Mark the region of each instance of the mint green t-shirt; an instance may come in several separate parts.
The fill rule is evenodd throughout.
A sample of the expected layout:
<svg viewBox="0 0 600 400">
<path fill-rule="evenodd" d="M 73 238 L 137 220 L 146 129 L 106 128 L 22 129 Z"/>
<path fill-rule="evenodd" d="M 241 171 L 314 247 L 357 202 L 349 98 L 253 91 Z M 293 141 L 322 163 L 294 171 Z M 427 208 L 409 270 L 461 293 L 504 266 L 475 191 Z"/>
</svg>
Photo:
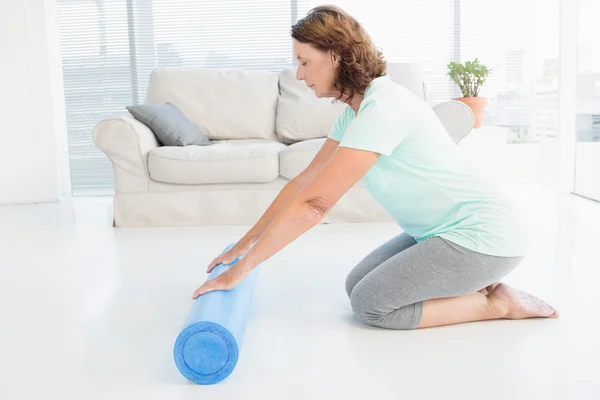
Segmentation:
<svg viewBox="0 0 600 400">
<path fill-rule="evenodd" d="M 524 256 L 528 248 L 528 236 L 523 212 L 511 198 L 503 186 L 479 174 L 477 167 L 472 165 L 453 141 L 430 106 L 407 89 L 395 83 L 387 75 L 373 80 L 366 90 L 357 115 L 349 105 L 334 124 L 328 137 L 339 142 L 339 146 L 371 151 L 382 154 L 363 178 L 364 185 L 377 202 L 387 210 L 404 231 L 413 237 L 418 242 L 433 236 L 439 236 L 474 251 L 495 256 Z"/>
</svg>

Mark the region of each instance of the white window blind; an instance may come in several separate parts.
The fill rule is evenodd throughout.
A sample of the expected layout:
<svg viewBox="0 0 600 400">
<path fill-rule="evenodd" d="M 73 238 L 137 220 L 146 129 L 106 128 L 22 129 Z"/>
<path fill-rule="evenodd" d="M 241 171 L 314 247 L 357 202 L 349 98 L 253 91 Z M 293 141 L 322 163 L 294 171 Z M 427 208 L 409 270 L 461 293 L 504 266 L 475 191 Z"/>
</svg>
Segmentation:
<svg viewBox="0 0 600 400">
<path fill-rule="evenodd" d="M 531 20 L 531 2 L 520 0 L 487 1 L 461 0 L 461 59 L 471 60 L 477 57 L 482 63 L 490 67 L 492 71 L 480 95 L 489 99 L 484 120 L 484 124 L 508 127 L 518 130 L 527 129 L 530 123 L 529 106 L 531 99 L 531 86 L 529 70 L 531 62 L 530 38 Z"/>
<path fill-rule="evenodd" d="M 490 99 L 484 123 L 509 127 L 517 132 L 517 139 L 531 140 L 531 134 L 544 135 L 553 124 L 544 127 L 543 122 L 554 117 L 554 98 L 536 95 L 535 82 L 552 65 L 552 60 L 545 63 L 536 52 L 536 40 L 543 40 L 537 32 L 546 31 L 558 23 L 557 19 L 544 19 L 544 27 L 535 25 L 536 7 L 553 7 L 557 0 L 497 0 L 484 2 L 473 0 L 333 0 L 326 2 L 302 0 L 59 0 L 59 15 L 66 100 L 69 151 L 73 192 L 77 194 L 111 191 L 113 187 L 111 162 L 93 144 L 91 135 L 94 125 L 106 117 L 126 114 L 125 105 L 143 103 L 150 71 L 158 66 L 238 67 L 276 71 L 294 64 L 289 30 L 292 24 L 315 6 L 321 4 L 337 4 L 357 18 L 363 24 L 389 61 L 410 62 L 418 65 L 427 88 L 428 99 L 441 102 L 461 95 L 446 75 L 448 62 L 471 60 L 476 57 L 493 70 L 482 94 Z M 539 102 L 546 104 L 544 114 L 536 114 Z"/>
</svg>

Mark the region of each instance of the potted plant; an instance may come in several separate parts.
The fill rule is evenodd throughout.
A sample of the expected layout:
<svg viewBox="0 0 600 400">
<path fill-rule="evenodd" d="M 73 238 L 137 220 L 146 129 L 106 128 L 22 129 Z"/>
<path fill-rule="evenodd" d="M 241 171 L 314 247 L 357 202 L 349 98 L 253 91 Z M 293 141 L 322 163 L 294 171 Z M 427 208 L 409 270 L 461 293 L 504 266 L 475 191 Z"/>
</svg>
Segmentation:
<svg viewBox="0 0 600 400">
<path fill-rule="evenodd" d="M 453 99 L 463 102 L 469 106 L 475 115 L 475 129 L 481 126 L 485 108 L 489 99 L 483 97 L 479 97 L 479 93 L 481 88 L 485 82 L 491 70 L 479 63 L 479 61 L 476 57 L 474 61 L 468 61 L 464 63 L 450 62 L 448 65 L 448 71 L 447 75 L 460 87 L 463 97 Z"/>
</svg>

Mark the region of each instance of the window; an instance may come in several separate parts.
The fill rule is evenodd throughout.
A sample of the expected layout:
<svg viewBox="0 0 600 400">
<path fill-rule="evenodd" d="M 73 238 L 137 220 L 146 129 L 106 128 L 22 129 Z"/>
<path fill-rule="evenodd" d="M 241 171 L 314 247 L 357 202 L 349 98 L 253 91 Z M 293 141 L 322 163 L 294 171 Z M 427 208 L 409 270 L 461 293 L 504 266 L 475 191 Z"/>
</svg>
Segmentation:
<svg viewBox="0 0 600 400">
<path fill-rule="evenodd" d="M 76 1 L 60 1 L 58 7 L 64 82 L 70 166 L 73 194 L 108 191 L 113 187 L 112 167 L 109 160 L 92 142 L 92 132 L 94 125 L 104 118 L 123 113 L 123 107 L 132 103 L 134 96 L 132 91 L 133 71 L 130 53 L 127 9 L 125 1 L 80 0 Z"/>
<path fill-rule="evenodd" d="M 576 121 L 575 191 L 584 196 L 600 201 L 600 43 L 598 39 L 600 35 L 600 27 L 597 18 L 600 13 L 600 4 L 594 0 L 579 0 L 578 64 L 577 78 Z"/>
<path fill-rule="evenodd" d="M 105 117 L 127 114 L 125 105 L 143 103 L 150 72 L 157 66 L 239 67 L 275 71 L 294 65 L 289 26 L 315 6 L 321 4 L 336 4 L 360 20 L 390 62 L 412 62 L 419 66 L 430 101 L 445 101 L 461 94 L 446 75 L 448 62 L 472 60 L 476 57 L 493 70 L 481 95 L 490 98 L 483 124 L 505 126 L 511 142 L 527 142 L 555 134 L 557 99 L 557 55 L 553 49 L 539 48 L 558 28 L 558 19 L 550 10 L 550 16 L 540 17 L 540 13 L 553 8 L 557 0 L 501 0 L 483 2 L 474 0 L 375 0 L 371 1 L 343 0 L 324 2 L 308 0 L 59 0 L 59 16 L 66 97 L 68 137 L 73 193 L 77 195 L 112 191 L 112 168 L 108 159 L 93 144 L 91 134 L 94 126 Z"/>
</svg>

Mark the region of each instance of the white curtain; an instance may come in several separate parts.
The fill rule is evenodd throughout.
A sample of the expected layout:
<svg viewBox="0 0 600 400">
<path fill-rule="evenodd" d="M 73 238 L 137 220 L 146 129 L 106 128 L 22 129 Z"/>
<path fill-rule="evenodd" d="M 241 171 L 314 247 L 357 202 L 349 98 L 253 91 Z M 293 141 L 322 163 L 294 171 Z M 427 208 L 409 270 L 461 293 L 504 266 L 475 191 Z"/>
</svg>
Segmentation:
<svg viewBox="0 0 600 400">
<path fill-rule="evenodd" d="M 59 17 L 67 108 L 68 139 L 73 192 L 79 194 L 110 192 L 113 185 L 110 161 L 93 145 L 91 134 L 94 125 L 104 117 L 126 114 L 125 106 L 143 102 L 150 71 L 157 66 L 239 67 L 277 71 L 294 63 L 289 32 L 291 25 L 311 8 L 320 4 L 337 4 L 361 21 L 389 61 L 413 62 L 419 65 L 430 100 L 443 101 L 461 95 L 446 75 L 448 62 L 472 60 L 476 57 L 493 70 L 481 95 L 490 98 L 484 124 L 509 127 L 515 134 L 516 141 L 528 141 L 547 134 L 554 125 L 543 123 L 554 117 L 553 99 L 542 98 L 546 115 L 537 115 L 540 100 L 536 94 L 537 80 L 553 62 L 543 63 L 545 55 L 536 53 L 540 30 L 552 33 L 558 19 L 536 19 L 536 9 L 557 7 L 557 0 L 497 0 L 484 2 L 475 0 L 374 0 L 370 1 L 344 0 L 325 2 L 304 0 L 59 0 Z"/>
</svg>

